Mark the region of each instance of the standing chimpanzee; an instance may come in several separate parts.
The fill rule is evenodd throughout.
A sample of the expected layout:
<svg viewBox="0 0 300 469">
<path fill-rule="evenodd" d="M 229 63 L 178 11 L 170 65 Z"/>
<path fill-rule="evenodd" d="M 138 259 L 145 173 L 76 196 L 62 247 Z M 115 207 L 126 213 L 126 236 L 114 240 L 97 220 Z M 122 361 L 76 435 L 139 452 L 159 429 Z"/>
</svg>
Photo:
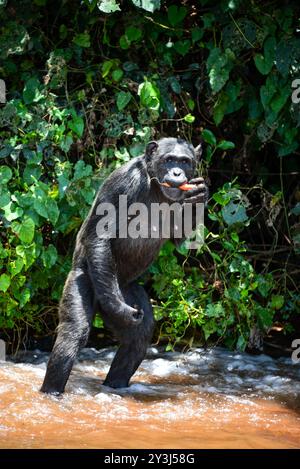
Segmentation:
<svg viewBox="0 0 300 469">
<path fill-rule="evenodd" d="M 120 346 L 114 358 L 104 384 L 114 388 L 127 387 L 130 379 L 142 361 L 152 337 L 154 322 L 151 305 L 143 287 L 135 281 L 150 266 L 166 239 L 162 236 L 154 238 L 128 238 L 101 236 L 97 235 L 97 225 L 99 221 L 99 207 L 103 204 L 111 204 L 119 213 L 119 195 L 126 195 L 128 205 L 138 202 L 143 203 L 149 208 L 155 203 L 171 204 L 178 201 L 181 207 L 189 201 L 192 205 L 207 201 L 207 188 L 202 177 L 193 179 L 197 161 L 201 155 L 201 145 L 195 148 L 184 140 L 173 138 L 163 138 L 156 142 L 151 142 L 147 145 L 145 154 L 132 160 L 112 173 L 99 190 L 93 205 L 77 236 L 72 269 L 67 278 L 60 304 L 58 334 L 48 365 L 41 391 L 49 393 L 62 393 L 70 374 L 77 352 L 87 341 L 93 317 L 96 311 L 100 310 L 105 324 L 114 334 L 120 342 Z M 181 189 L 189 181 L 189 190 Z"/>
</svg>

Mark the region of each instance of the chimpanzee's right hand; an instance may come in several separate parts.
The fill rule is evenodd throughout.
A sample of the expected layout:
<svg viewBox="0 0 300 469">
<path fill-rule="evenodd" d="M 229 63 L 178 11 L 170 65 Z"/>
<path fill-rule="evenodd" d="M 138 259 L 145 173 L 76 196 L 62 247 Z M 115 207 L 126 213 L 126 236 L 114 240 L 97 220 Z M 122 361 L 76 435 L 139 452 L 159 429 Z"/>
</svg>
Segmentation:
<svg viewBox="0 0 300 469">
<path fill-rule="evenodd" d="M 132 325 L 136 326 L 142 323 L 144 316 L 144 312 L 138 305 L 134 305 L 134 307 L 129 306 L 126 303 L 122 309 L 122 319 L 126 325 Z"/>
</svg>

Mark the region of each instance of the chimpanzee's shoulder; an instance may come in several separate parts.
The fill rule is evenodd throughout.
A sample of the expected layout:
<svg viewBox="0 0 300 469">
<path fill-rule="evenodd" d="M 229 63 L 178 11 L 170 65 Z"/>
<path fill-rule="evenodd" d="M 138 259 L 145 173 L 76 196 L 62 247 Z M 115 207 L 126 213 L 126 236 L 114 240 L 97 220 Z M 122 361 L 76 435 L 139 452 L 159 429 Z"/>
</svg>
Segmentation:
<svg viewBox="0 0 300 469">
<path fill-rule="evenodd" d="M 140 156 L 133 158 L 129 161 L 123 165 L 113 171 L 107 179 L 107 180 L 112 179 L 121 178 L 130 176 L 133 172 L 139 171 L 146 172 L 147 168 L 145 160 L 143 156 Z"/>
<path fill-rule="evenodd" d="M 98 202 L 102 200 L 115 202 L 116 197 L 122 194 L 130 195 L 133 191 L 134 193 L 138 190 L 146 190 L 149 184 L 148 180 L 147 165 L 142 155 L 134 158 L 120 167 L 114 170 L 104 182 L 100 188 L 97 197 Z"/>
</svg>

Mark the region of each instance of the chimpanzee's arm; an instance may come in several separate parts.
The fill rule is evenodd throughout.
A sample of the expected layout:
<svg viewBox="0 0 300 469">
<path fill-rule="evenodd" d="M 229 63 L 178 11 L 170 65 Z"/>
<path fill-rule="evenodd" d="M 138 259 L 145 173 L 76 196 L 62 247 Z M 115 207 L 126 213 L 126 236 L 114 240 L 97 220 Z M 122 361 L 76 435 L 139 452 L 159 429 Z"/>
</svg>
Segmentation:
<svg viewBox="0 0 300 469">
<path fill-rule="evenodd" d="M 127 324 L 139 324 L 143 318 L 143 311 L 130 307 L 125 301 L 119 286 L 117 275 L 115 262 L 112 253 L 110 239 L 98 239 L 85 245 L 89 274 L 92 281 L 96 297 L 101 307 L 106 313 L 111 315 Z"/>
<path fill-rule="evenodd" d="M 203 177 L 198 177 L 189 181 L 189 184 L 192 184 L 196 186 L 195 188 L 186 192 L 184 202 L 182 206 L 182 230 L 184 226 L 183 220 L 184 216 L 191 217 L 190 224 L 191 228 L 189 232 L 185 232 L 181 237 L 177 237 L 173 226 L 172 235 L 172 240 L 177 247 L 190 236 L 196 229 L 199 222 L 203 222 L 203 220 L 199 220 L 199 211 L 197 214 L 197 204 L 206 204 L 208 197 L 208 188 L 205 182 Z M 189 205 L 189 207 L 186 206 Z"/>
</svg>

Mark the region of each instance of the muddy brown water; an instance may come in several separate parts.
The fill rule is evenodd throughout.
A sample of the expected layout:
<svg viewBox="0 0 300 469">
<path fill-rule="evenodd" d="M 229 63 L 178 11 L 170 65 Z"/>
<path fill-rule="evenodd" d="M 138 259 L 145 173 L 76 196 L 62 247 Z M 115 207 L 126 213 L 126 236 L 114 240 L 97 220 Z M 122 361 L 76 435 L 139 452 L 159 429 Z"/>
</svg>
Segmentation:
<svg viewBox="0 0 300 469">
<path fill-rule="evenodd" d="M 166 353 L 153 347 L 133 379 L 130 388 L 115 391 L 101 385 L 115 351 L 111 349 L 100 350 L 84 349 L 75 365 L 65 393 L 61 398 L 43 395 L 39 391 L 45 371 L 48 354 L 37 351 L 20 353 L 17 358 L 0 363 L 0 448 L 175 448 L 300 448 L 300 364 L 293 364 L 289 358 L 273 359 L 264 355 L 256 356 L 229 352 L 219 347 L 210 350 L 194 349 L 187 353 Z"/>
</svg>

